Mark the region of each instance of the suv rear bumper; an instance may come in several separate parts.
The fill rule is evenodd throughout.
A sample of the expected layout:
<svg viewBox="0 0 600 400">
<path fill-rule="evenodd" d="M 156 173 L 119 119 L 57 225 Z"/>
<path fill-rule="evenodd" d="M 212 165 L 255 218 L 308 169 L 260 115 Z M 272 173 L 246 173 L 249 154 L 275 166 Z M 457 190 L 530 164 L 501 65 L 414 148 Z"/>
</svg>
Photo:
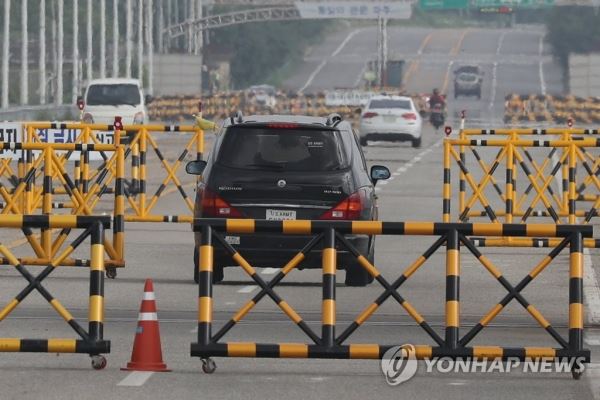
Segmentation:
<svg viewBox="0 0 600 400">
<path fill-rule="evenodd" d="M 254 267 L 264 267 L 279 268 L 284 266 L 309 243 L 313 236 L 287 236 L 268 234 L 255 234 L 251 235 L 244 235 L 226 236 L 230 243 L 239 237 L 240 245 L 232 244 L 235 250 Z M 321 268 L 322 256 L 321 257 L 322 243 L 318 243 L 298 267 L 299 269 L 308 268 Z M 365 235 L 346 235 L 347 240 L 364 256 L 368 256 L 370 245 L 370 237 Z M 338 269 L 343 269 L 348 265 L 356 262 L 356 258 L 341 243 L 336 242 Z M 213 242 L 215 265 L 230 266 L 236 264 L 229 255 L 219 243 Z"/>
</svg>

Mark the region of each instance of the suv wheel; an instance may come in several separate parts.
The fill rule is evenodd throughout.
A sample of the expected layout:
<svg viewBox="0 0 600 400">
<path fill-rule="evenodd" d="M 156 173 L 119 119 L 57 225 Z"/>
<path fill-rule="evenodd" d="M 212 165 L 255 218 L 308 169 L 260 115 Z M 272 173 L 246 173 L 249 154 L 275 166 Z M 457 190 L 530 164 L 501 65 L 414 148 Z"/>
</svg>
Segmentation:
<svg viewBox="0 0 600 400">
<path fill-rule="evenodd" d="M 361 287 L 365 286 L 370 283 L 375 279 L 362 267 L 357 260 L 346 267 L 345 286 Z M 374 260 L 374 242 L 366 258 L 373 265 Z"/>
<path fill-rule="evenodd" d="M 412 140 L 412 147 L 415 148 L 419 148 L 421 147 L 421 143 L 422 141 L 420 136 L 419 138 L 413 139 Z"/>
<path fill-rule="evenodd" d="M 368 145 L 366 137 L 361 137 L 359 140 L 361 146 L 366 147 Z"/>
<path fill-rule="evenodd" d="M 212 278 L 213 284 L 218 283 L 222 281 L 224 277 L 224 269 L 225 261 L 215 257 L 213 261 L 213 273 Z M 196 246 L 194 249 L 194 279 L 195 283 L 199 284 L 199 256 L 198 249 Z"/>
</svg>

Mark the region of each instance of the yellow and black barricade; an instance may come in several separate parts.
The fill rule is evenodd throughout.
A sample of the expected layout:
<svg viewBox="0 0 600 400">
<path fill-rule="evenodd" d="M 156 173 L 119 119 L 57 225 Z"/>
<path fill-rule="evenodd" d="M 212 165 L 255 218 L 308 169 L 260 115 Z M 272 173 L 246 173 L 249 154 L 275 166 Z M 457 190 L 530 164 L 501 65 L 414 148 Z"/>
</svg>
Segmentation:
<svg viewBox="0 0 600 400">
<path fill-rule="evenodd" d="M 517 358 L 521 360 L 546 358 L 590 361 L 590 351 L 583 348 L 583 239 L 592 237 L 592 226 L 574 225 L 476 223 L 392 222 L 370 221 L 278 221 L 219 219 L 194 219 L 193 230 L 201 233 L 199 257 L 198 341 L 191 344 L 191 356 L 202 358 L 204 372 L 213 372 L 216 366 L 210 357 L 327 358 L 352 359 L 377 359 L 394 346 L 375 343 L 345 344 L 350 336 L 373 315 L 386 300 L 392 297 L 427 334 L 434 344 L 415 345 L 416 358 L 449 357 L 453 359 L 500 359 Z M 517 284 L 511 283 L 494 263 L 477 249 L 469 237 L 474 235 L 496 237 L 507 236 L 529 238 L 539 236 L 556 238 L 561 242 Z M 212 291 L 213 249 L 214 244 L 222 246 L 260 288 L 260 292 L 237 311 L 217 332 L 213 334 L 213 310 L 219 307 L 214 304 Z M 361 265 L 385 290 L 356 317 L 342 333 L 336 333 L 336 256 L 338 249 L 347 249 Z M 401 286 L 439 249 L 446 245 L 446 285 L 444 337 L 439 335 L 412 304 L 400 294 Z M 526 300 L 523 291 L 565 248 L 569 248 L 569 275 L 568 338 L 562 337 L 537 308 Z M 223 238 L 225 234 L 258 234 L 267 232 L 272 234 L 312 236 L 307 244 L 267 283 L 244 257 Z M 438 237 L 431 246 L 392 280 L 385 278 L 378 269 L 347 240 L 346 234 L 406 236 L 410 235 Z M 267 344 L 248 342 L 220 342 L 224 335 L 245 317 L 266 295 L 272 299 L 286 316 L 298 326 L 309 339 L 309 343 L 287 343 Z M 320 251 L 322 259 L 322 288 L 321 333 L 315 332 L 304 320 L 274 289 L 284 278 L 302 262 L 311 251 Z M 469 346 L 473 340 L 512 300 L 516 300 L 557 343 L 557 347 L 504 347 L 501 345 Z M 508 293 L 473 327 L 461 327 L 460 304 L 461 247 L 466 248 Z M 578 379 L 580 372 L 573 370 L 573 376 Z"/>
<path fill-rule="evenodd" d="M 186 186 L 192 185 L 196 182 L 183 183 L 178 173 L 189 154 L 196 159 L 202 159 L 204 145 L 204 133 L 199 127 L 183 125 L 126 125 L 117 130 L 113 125 L 73 123 L 55 123 L 45 122 L 24 124 L 24 129 L 29 142 L 41 142 L 38 132 L 48 129 L 73 130 L 79 132 L 74 142 L 79 144 L 102 145 L 98 137 L 100 132 L 115 134 L 114 144 L 125 146 L 124 159 L 131 158 L 131 168 L 129 172 L 125 171 L 123 182 L 125 186 L 123 193 L 126 201 L 125 222 L 192 222 L 193 201 L 186 191 Z M 74 165 L 73 180 L 78 188 L 83 194 L 92 193 L 98 197 L 113 190 L 110 185 L 116 174 L 116 155 L 109 149 L 102 149 L 100 153 L 104 161 L 93 171 L 90 165 L 89 153 L 82 152 L 80 158 Z M 162 196 L 166 194 L 169 185 L 174 185 L 173 192 L 179 193 L 189 214 L 179 214 L 160 215 L 153 212 Z M 166 158 L 153 134 L 190 135 L 175 161 L 171 162 Z M 147 161 L 151 153 L 155 154 L 161 170 L 165 172 L 165 176 L 160 183 L 152 186 L 153 193 L 148 177 L 160 175 L 154 166 Z M 74 202 L 57 202 L 53 208 L 74 208 Z M 12 169 L 0 167 L 0 175 L 12 179 Z M 61 157 L 62 166 L 68 160 L 72 151 Z M 97 186 L 89 186 L 93 179 L 96 179 Z M 41 188 L 36 189 L 41 193 Z M 121 133 L 122 139 L 117 133 Z"/>
<path fill-rule="evenodd" d="M 45 339 L 0 338 L 0 352 L 82 353 L 92 355 L 92 365 L 96 370 L 106 367 L 106 360 L 101 354 L 110 353 L 110 342 L 104 339 L 104 275 L 105 271 L 104 252 L 104 230 L 110 227 L 110 217 L 98 216 L 57 216 L 35 215 L 1 215 L 0 220 L 0 227 L 4 229 L 78 229 L 83 231 L 66 249 L 48 261 L 47 265 L 39 274 L 34 275 L 26 268 L 27 264 L 21 261 L 8 247 L 0 243 L 0 253 L 23 277 L 27 282 L 27 286 L 16 295 L 0 312 L 0 323 L 31 293 L 36 290 L 78 335 L 78 339 L 55 338 Z M 88 327 L 87 332 L 83 327 L 65 307 L 42 284 L 89 236 L 91 244 L 89 265 L 90 273 L 88 316 Z"/>
<path fill-rule="evenodd" d="M 488 217 L 493 223 L 503 217 L 505 223 L 517 222 L 516 218 L 525 223 L 532 217 L 551 217 L 554 223 L 576 223 L 577 218 L 582 218 L 582 222 L 587 223 L 595 216 L 600 215 L 600 162 L 597 154 L 590 151 L 600 149 L 600 140 L 596 138 L 598 130 L 549 128 L 545 129 L 462 129 L 458 138 L 445 139 L 444 153 L 443 221 L 450 222 L 452 218 L 450 207 L 451 199 L 450 171 L 453 159 L 460 169 L 458 201 L 459 221 L 465 222 L 474 217 Z M 504 165 L 506 178 L 504 190 L 493 174 L 500 171 Z M 531 149 L 550 149 L 541 159 L 533 156 Z M 577 201 L 594 203 L 589 209 L 576 209 Z M 482 156 L 483 148 L 495 155 L 491 161 L 486 162 Z M 467 163 L 468 153 L 473 154 L 476 163 Z M 523 179 L 517 183 L 518 172 L 525 174 Z M 543 136 L 544 140 L 532 139 L 532 136 Z M 484 209 L 480 211 L 474 209 L 477 204 Z M 466 194 L 469 186 L 473 194 Z"/>
</svg>

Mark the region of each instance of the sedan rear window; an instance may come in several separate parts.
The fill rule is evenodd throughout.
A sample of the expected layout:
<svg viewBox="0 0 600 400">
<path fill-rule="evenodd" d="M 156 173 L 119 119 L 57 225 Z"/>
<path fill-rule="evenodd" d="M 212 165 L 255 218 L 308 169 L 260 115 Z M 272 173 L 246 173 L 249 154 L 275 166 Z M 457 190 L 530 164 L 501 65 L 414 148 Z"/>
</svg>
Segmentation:
<svg viewBox="0 0 600 400">
<path fill-rule="evenodd" d="M 377 100 L 371 100 L 368 109 L 401 109 L 410 110 L 412 109 L 410 100 L 402 100 L 382 99 Z"/>
<path fill-rule="evenodd" d="M 325 130 L 318 130 L 258 128 L 240 128 L 233 127 L 228 129 L 224 136 L 217 160 L 219 164 L 234 168 L 283 171 L 332 171 L 346 168 L 349 164 L 341 136 L 339 131 Z"/>
</svg>

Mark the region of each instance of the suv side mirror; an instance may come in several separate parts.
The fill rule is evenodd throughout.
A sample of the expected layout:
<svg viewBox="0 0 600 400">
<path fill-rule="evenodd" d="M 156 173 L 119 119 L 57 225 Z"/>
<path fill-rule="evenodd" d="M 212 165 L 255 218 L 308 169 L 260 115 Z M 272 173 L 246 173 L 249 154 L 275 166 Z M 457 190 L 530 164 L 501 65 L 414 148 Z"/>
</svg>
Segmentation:
<svg viewBox="0 0 600 400">
<path fill-rule="evenodd" d="M 153 96 L 149 95 L 146 95 L 145 98 L 145 105 L 147 105 L 153 101 Z"/>
<path fill-rule="evenodd" d="M 384 166 L 379 165 L 375 165 L 371 167 L 370 174 L 371 179 L 375 185 L 379 180 L 386 180 L 390 178 L 391 174 L 388 168 Z"/>
<path fill-rule="evenodd" d="M 188 162 L 186 165 L 186 171 L 188 174 L 197 175 L 201 175 L 205 168 L 207 164 L 208 163 L 204 160 L 195 160 Z"/>
</svg>

